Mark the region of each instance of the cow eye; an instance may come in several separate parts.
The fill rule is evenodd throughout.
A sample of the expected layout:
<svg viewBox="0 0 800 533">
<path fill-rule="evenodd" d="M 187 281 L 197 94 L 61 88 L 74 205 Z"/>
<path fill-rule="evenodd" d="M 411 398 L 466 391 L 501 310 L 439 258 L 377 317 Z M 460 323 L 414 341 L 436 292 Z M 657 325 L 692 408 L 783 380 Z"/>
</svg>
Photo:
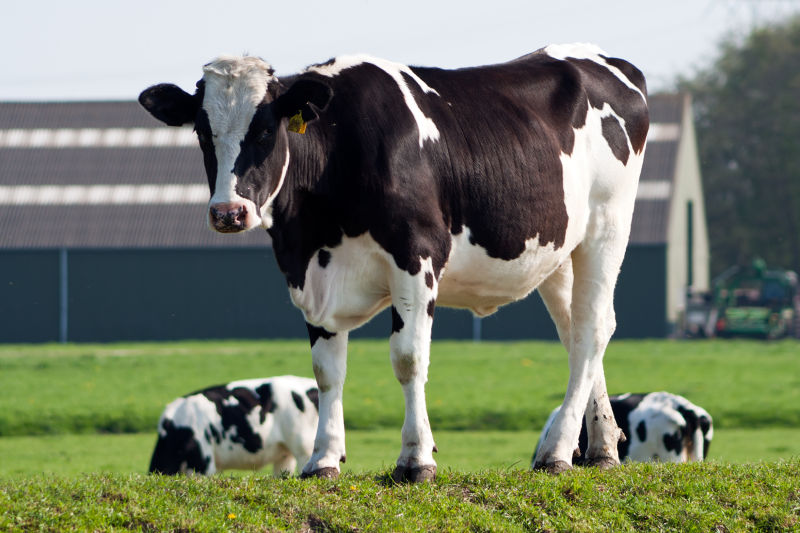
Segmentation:
<svg viewBox="0 0 800 533">
<path fill-rule="evenodd" d="M 272 134 L 270 130 L 263 130 L 259 135 L 257 139 L 258 143 L 267 143 L 271 140 Z"/>
</svg>

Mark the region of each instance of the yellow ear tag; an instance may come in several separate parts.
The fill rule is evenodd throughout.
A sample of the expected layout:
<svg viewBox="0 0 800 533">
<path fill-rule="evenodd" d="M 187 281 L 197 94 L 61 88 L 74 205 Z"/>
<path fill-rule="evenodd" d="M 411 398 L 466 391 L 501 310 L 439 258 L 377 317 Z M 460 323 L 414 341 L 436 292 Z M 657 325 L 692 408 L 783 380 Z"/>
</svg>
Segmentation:
<svg viewBox="0 0 800 533">
<path fill-rule="evenodd" d="M 305 134 L 307 124 L 303 120 L 301 111 L 298 111 L 296 115 L 292 116 L 289 120 L 288 126 L 288 130 L 294 132 L 301 134 Z"/>
</svg>

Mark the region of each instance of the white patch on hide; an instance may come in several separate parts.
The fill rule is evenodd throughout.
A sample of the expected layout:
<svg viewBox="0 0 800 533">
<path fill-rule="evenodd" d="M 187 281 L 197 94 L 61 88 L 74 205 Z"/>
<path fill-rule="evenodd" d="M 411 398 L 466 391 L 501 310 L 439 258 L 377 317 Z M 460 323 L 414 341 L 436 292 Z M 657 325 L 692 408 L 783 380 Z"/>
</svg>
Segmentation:
<svg viewBox="0 0 800 533">
<path fill-rule="evenodd" d="M 438 140 L 440 135 L 439 131 L 433 120 L 424 115 L 418 104 L 415 100 L 402 74 L 404 74 L 412 79 L 424 93 L 432 93 L 438 96 L 438 92 L 429 86 L 406 65 L 366 55 L 347 56 L 337 57 L 332 64 L 311 66 L 306 70 L 330 77 L 334 77 L 344 70 L 359 65 L 366 63 L 372 64 L 387 73 L 396 83 L 403 96 L 405 102 L 418 126 L 419 134 L 419 145 L 421 149 L 425 140 L 434 141 Z"/>
<path fill-rule="evenodd" d="M 291 286 L 289 290 L 293 303 L 302 310 L 307 322 L 331 332 L 350 330 L 365 323 L 390 303 L 389 275 L 394 259 L 367 233 L 353 238 L 343 236 L 341 244 L 335 248 L 325 249 L 332 255 L 326 267 L 320 266 L 317 253 L 312 257 L 306 270 L 303 290 Z"/>
<path fill-rule="evenodd" d="M 470 243 L 470 229 L 465 226 L 462 232 L 452 237 L 450 255 L 439 285 L 437 304 L 444 306 L 470 309 L 477 316 L 487 316 L 495 312 L 499 306 L 524 298 L 555 270 L 569 256 L 569 250 L 565 247 L 555 250 L 552 242 L 540 247 L 537 236 L 525 242 L 525 250 L 517 259 L 507 260 L 490 257 L 483 247 Z"/>
<path fill-rule="evenodd" d="M 556 44 L 547 46 L 544 50 L 547 54 L 555 59 L 564 60 L 568 58 L 581 59 L 587 59 L 597 63 L 608 69 L 611 73 L 622 81 L 626 86 L 640 94 L 644 100 L 645 97 L 640 89 L 634 84 L 628 78 L 619 68 L 609 64 L 602 56 L 609 57 L 609 55 L 598 46 L 590 43 L 573 43 L 569 44 Z"/>
</svg>

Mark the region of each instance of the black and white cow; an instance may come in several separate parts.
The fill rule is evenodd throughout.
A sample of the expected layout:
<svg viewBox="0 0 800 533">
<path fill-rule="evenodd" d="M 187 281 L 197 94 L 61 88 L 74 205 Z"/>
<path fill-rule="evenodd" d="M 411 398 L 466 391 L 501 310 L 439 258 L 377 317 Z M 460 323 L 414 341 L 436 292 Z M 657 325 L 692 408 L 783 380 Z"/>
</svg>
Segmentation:
<svg viewBox="0 0 800 533">
<path fill-rule="evenodd" d="M 618 464 L 616 445 L 621 431 L 613 424 L 602 367 L 603 352 L 616 326 L 612 295 L 627 243 L 649 124 L 644 77 L 634 66 L 591 45 L 558 45 L 497 65 L 452 70 L 412 67 L 368 56 L 337 57 L 280 80 L 268 64 L 255 57 L 221 57 L 206 65 L 194 95 L 168 83 L 152 86 L 138 100 L 152 115 L 170 125 L 194 124 L 203 153 L 211 195 L 207 221 L 216 232 L 235 233 L 262 226 L 269 233 L 277 262 L 287 281 L 292 302 L 303 311 L 310 336 L 313 367 L 320 389 L 320 421 L 314 452 L 303 474 L 335 477 L 345 453 L 342 395 L 349 332 L 391 305 L 390 359 L 405 396 L 405 418 L 395 480 L 424 481 L 435 477 L 434 444 L 426 410 L 425 394 L 434 306 L 467 308 L 482 317 L 538 288 L 568 350 L 571 374 L 562 411 L 533 465 L 556 472 L 570 467 L 583 415 L 603 421 L 590 425 L 589 458 L 600 464 Z M 260 273 L 240 272 L 230 264 L 232 274 L 245 279 Z"/>
<path fill-rule="evenodd" d="M 311 458 L 318 420 L 318 391 L 315 380 L 296 376 L 282 376 L 270 378 L 243 380 L 208 388 L 177 399 L 167 405 L 158 422 L 158 438 L 148 471 L 165 474 L 194 473 L 209 475 L 228 469 L 259 469 L 268 464 L 273 464 L 275 475 L 294 472 L 297 462 L 303 465 Z"/>
<path fill-rule="evenodd" d="M 707 411 L 681 396 L 665 392 L 654 392 L 643 394 L 624 394 L 610 397 L 611 406 L 617 423 L 627 438 L 617 443 L 620 461 L 651 462 L 649 461 L 678 463 L 704 460 L 707 456 L 713 434 L 713 420 Z M 537 448 L 542 444 L 561 407 L 559 405 L 550 415 L 543 429 Z M 584 422 L 579 439 L 579 450 L 585 450 L 588 442 L 586 427 Z M 576 456 L 573 460 L 574 464 L 586 464 L 585 456 Z"/>
</svg>

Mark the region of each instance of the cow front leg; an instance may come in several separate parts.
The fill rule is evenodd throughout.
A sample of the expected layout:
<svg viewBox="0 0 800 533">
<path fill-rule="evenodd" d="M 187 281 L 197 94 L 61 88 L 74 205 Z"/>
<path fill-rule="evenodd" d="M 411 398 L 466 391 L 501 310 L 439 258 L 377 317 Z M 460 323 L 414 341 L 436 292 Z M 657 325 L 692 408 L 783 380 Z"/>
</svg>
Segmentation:
<svg viewBox="0 0 800 533">
<path fill-rule="evenodd" d="M 429 363 L 431 334 L 436 292 L 436 281 L 431 271 L 425 268 L 415 277 L 401 272 L 395 282 L 392 299 L 392 334 L 390 340 L 391 361 L 395 375 L 402 387 L 405 401 L 405 416 L 402 432 L 402 449 L 392 476 L 396 482 L 423 482 L 435 479 L 437 467 L 432 455 L 436 448 L 431 430 L 427 412 L 425 394 Z"/>
<path fill-rule="evenodd" d="M 321 328 L 308 325 L 311 344 L 313 369 L 319 389 L 319 419 L 312 456 L 303 469 L 301 477 L 316 477 L 337 478 L 340 472 L 339 463 L 346 460 L 342 394 L 346 371 L 346 364 L 348 332 L 330 333 Z"/>
</svg>

